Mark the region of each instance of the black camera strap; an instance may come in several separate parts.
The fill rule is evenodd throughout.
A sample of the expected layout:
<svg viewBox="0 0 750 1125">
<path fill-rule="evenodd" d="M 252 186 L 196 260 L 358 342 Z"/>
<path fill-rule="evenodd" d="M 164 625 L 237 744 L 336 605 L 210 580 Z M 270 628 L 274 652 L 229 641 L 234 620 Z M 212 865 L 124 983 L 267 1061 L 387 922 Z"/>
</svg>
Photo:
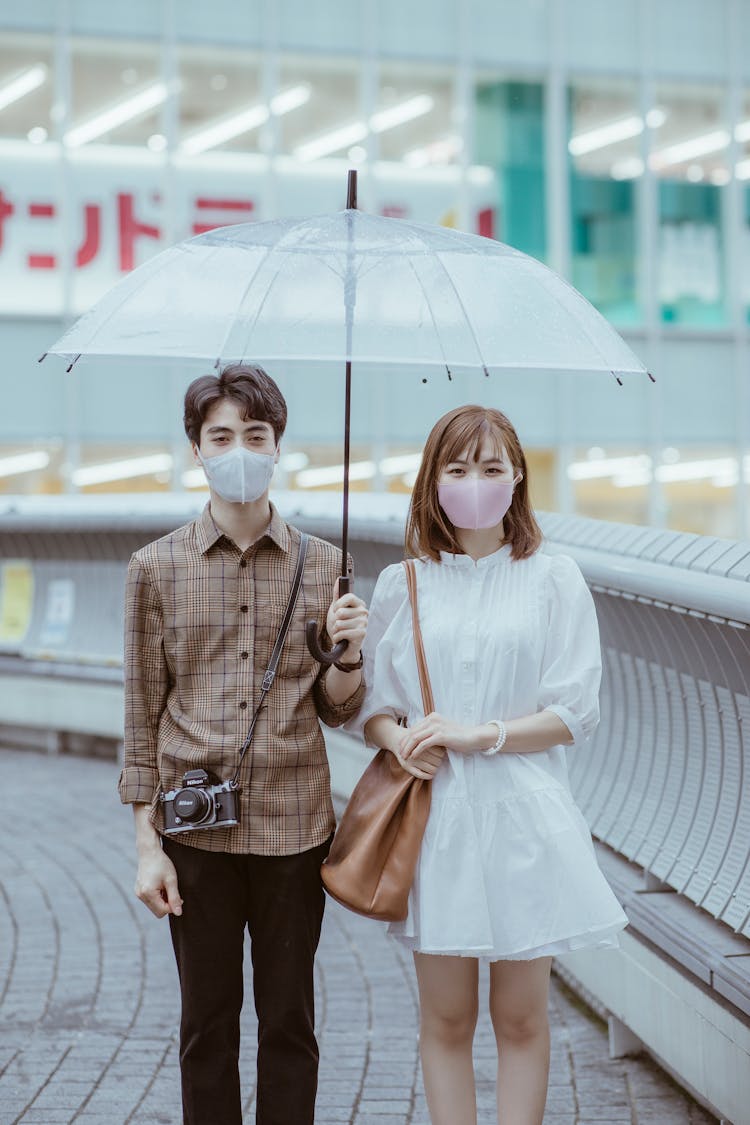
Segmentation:
<svg viewBox="0 0 750 1125">
<path fill-rule="evenodd" d="M 301 533 L 299 553 L 295 575 L 285 613 L 267 669 L 263 677 L 260 697 L 253 716 L 248 733 L 241 751 L 237 767 L 231 782 L 237 783 L 242 761 L 251 743 L 257 721 L 267 695 L 274 681 L 280 656 L 287 636 L 299 595 L 310 537 L 305 533 Z"/>
</svg>

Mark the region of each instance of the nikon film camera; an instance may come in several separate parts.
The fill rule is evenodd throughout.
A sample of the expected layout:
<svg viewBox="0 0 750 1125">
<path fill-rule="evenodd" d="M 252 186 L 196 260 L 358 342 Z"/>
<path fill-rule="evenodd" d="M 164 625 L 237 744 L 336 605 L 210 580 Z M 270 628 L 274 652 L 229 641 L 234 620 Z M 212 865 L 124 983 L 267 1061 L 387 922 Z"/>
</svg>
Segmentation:
<svg viewBox="0 0 750 1125">
<path fill-rule="evenodd" d="M 226 828 L 238 825 L 237 795 L 238 783 L 231 779 L 215 784 L 211 783 L 205 769 L 193 769 L 183 775 L 182 787 L 160 795 L 164 817 L 164 832 L 171 835 L 201 829 Z"/>
</svg>

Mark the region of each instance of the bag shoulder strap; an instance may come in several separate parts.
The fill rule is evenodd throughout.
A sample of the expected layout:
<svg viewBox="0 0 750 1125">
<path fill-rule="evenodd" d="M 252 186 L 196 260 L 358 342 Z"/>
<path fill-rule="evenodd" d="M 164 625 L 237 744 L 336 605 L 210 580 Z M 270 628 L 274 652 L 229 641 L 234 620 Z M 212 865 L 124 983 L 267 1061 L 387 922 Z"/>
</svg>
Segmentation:
<svg viewBox="0 0 750 1125">
<path fill-rule="evenodd" d="M 407 559 L 401 564 L 404 566 L 412 612 L 413 637 L 425 717 L 435 710 L 434 701 L 424 648 L 418 613 L 418 596 L 415 564 L 413 559 Z"/>
<path fill-rule="evenodd" d="M 263 677 L 260 697 L 251 722 L 249 730 L 241 751 L 237 767 L 233 779 L 236 783 L 238 777 L 242 760 L 251 743 L 257 721 L 265 699 L 274 681 L 280 657 L 289 629 L 299 594 L 309 543 L 309 534 L 301 533 L 299 552 L 296 569 L 285 613 L 267 669 Z"/>
</svg>

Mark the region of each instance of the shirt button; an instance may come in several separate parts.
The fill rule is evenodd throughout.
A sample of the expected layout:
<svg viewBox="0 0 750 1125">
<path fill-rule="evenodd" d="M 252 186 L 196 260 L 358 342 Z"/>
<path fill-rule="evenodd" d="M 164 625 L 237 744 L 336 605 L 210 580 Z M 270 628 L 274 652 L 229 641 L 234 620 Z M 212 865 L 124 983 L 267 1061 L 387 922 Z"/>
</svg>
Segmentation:
<svg viewBox="0 0 750 1125">
<path fill-rule="evenodd" d="M 248 607 L 247 605 L 244 605 L 240 606 L 240 610 L 243 614 L 248 612 Z"/>
<path fill-rule="evenodd" d="M 239 705 L 239 709 L 243 710 L 247 708 L 247 702 L 245 701 L 241 701 Z"/>
<path fill-rule="evenodd" d="M 247 565 L 247 561 L 243 559 L 244 560 L 241 560 L 239 564 L 240 568 L 245 568 Z"/>
<path fill-rule="evenodd" d="M 240 653 L 240 658 L 244 660 L 248 658 L 249 654 L 247 651 L 244 651 Z"/>
</svg>

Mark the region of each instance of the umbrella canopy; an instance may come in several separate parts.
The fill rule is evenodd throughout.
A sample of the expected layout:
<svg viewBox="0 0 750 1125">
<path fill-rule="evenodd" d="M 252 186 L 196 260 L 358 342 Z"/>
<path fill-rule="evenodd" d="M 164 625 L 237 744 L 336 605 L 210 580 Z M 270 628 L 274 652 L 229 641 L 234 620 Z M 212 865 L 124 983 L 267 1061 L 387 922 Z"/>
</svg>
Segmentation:
<svg viewBox="0 0 750 1125">
<path fill-rule="evenodd" d="M 339 213 L 306 219 L 244 224 L 221 228 L 180 243 L 159 254 L 123 279 L 49 349 L 73 362 L 82 356 L 166 359 L 202 359 L 218 365 L 241 360 L 348 360 L 383 365 L 588 372 L 645 373 L 645 368 L 604 318 L 570 285 L 538 261 L 500 242 L 447 229 L 374 216 L 350 208 Z"/>
<path fill-rule="evenodd" d="M 506 369 L 612 373 L 619 382 L 625 374 L 643 374 L 647 371 L 608 323 L 578 292 L 541 263 L 499 242 L 450 230 L 369 215 L 356 210 L 356 171 L 349 172 L 347 209 L 334 215 L 219 228 L 173 246 L 126 276 L 48 350 L 69 359 L 69 370 L 81 357 L 176 360 L 203 359 L 219 367 L 235 361 L 345 361 L 343 510 L 341 594 L 348 590 L 347 565 L 351 387 L 352 364 L 388 365 L 450 368 Z M 320 646 L 315 621 L 307 625 L 308 644 L 316 659 L 329 664 L 343 655 L 345 641 L 327 653 Z"/>
</svg>

